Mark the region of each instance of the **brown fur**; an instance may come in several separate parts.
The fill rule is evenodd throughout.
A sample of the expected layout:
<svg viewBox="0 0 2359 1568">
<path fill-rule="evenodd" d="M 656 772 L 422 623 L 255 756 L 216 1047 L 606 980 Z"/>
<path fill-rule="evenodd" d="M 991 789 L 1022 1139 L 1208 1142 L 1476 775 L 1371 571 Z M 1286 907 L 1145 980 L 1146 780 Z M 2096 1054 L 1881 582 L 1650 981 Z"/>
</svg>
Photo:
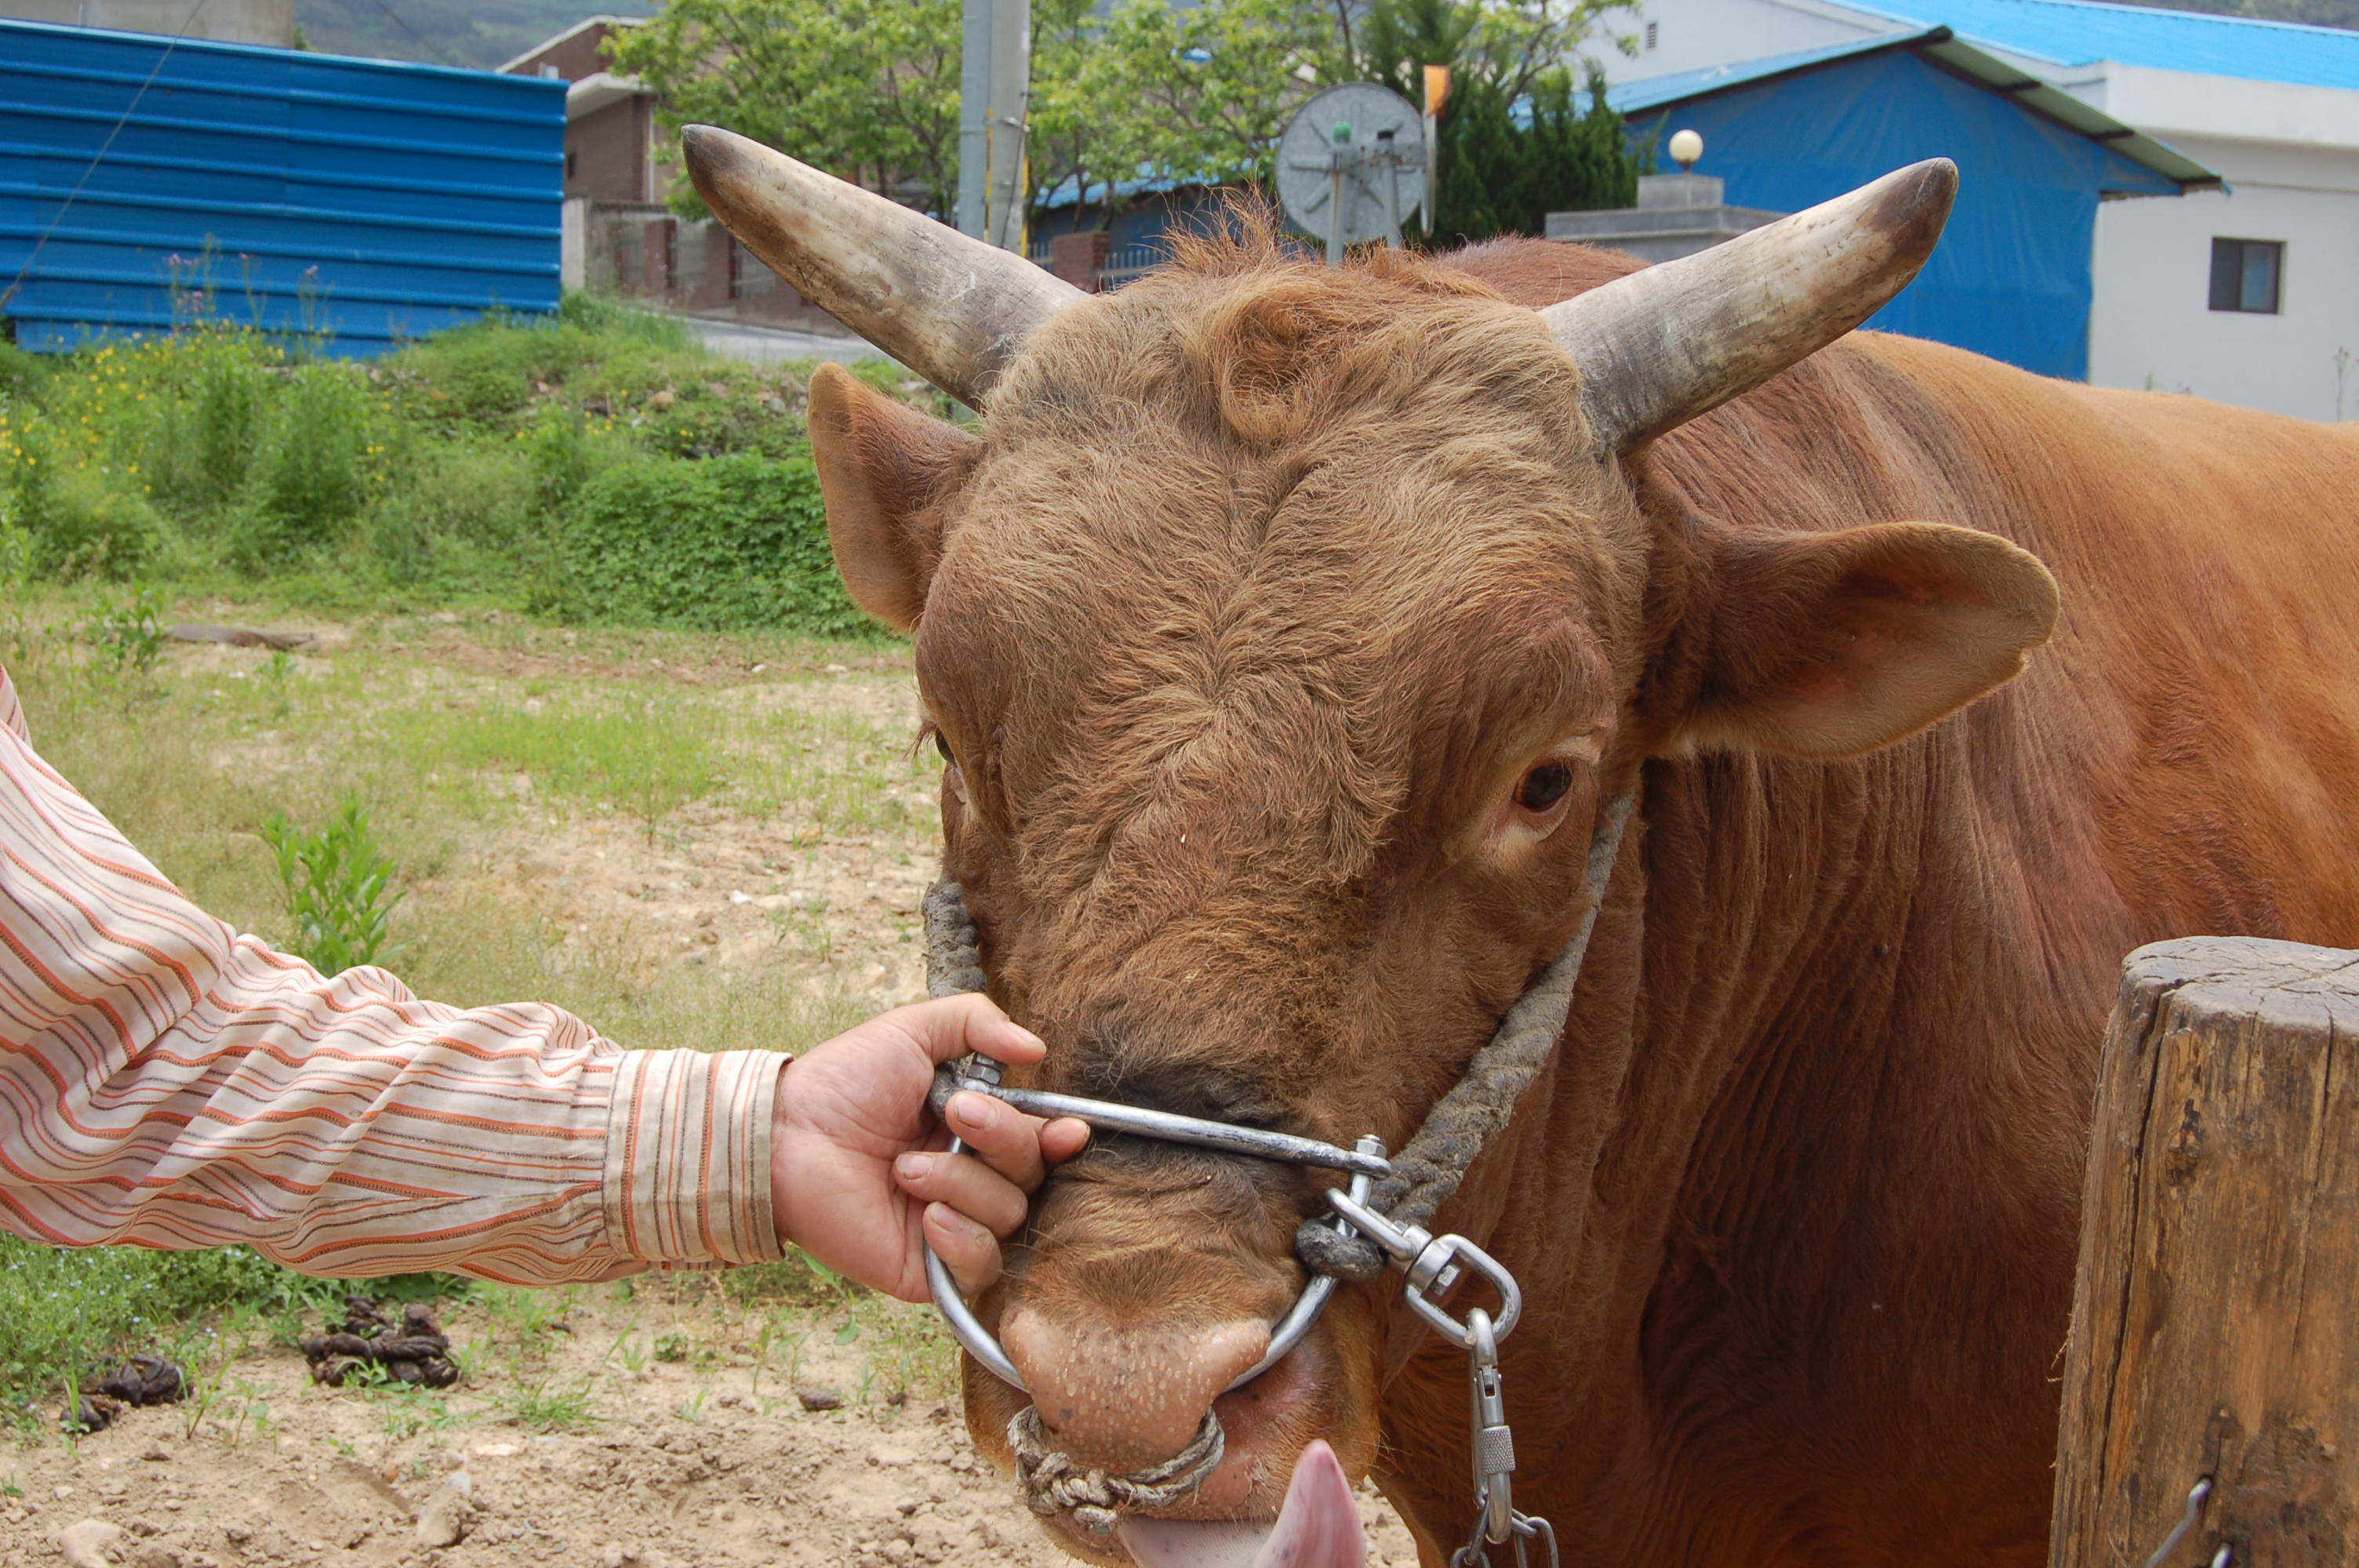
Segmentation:
<svg viewBox="0 0 2359 1568">
<path fill-rule="evenodd" d="M 919 683 L 959 764 L 945 784 L 947 856 L 984 927 L 996 995 L 1051 1042 L 1050 1083 L 1343 1140 L 1374 1130 L 1397 1148 L 1568 931 L 1588 827 L 1608 794 L 1636 779 L 1642 797 L 1558 1059 L 1440 1221 L 1489 1246 L 1525 1282 L 1530 1315 L 1506 1348 L 1524 1506 L 1553 1516 L 1574 1557 L 1626 1564 L 2039 1563 L 2094 1054 L 2120 957 L 2145 940 L 2206 931 L 2359 944 L 2349 784 L 2359 776 L 2359 632 L 2325 584 L 2359 580 L 2359 435 L 2196 403 L 2049 382 L 1931 343 L 1859 334 L 1624 461 L 1589 449 L 1572 368 L 1527 308 L 1599 284 L 1625 264 L 1560 244 L 1478 246 L 1444 267 L 1384 256 L 1331 274 L 1248 239 L 1053 319 L 995 392 L 978 439 L 926 435 L 904 465 L 875 405 L 840 374 L 814 387 L 814 427 L 849 579 L 896 553 L 917 618 Z M 1051 1184 L 1008 1292 L 1031 1313 L 1154 1338 L 1278 1310 L 1299 1281 L 1288 1239 L 1320 1184 L 1307 1174 L 1108 1141 Z M 1266 1511 L 1310 1435 L 1376 1475 L 1434 1558 L 1469 1522 L 1463 1359 L 1409 1319 L 1391 1286 L 1346 1292 L 1296 1361 L 1220 1404 L 1233 1452 L 1204 1508 Z M 1561 830 L 1528 844 L 1491 834 L 1522 770 L 1571 736 L 1591 740 Z M 2036 553 L 2063 588 L 2058 635 L 2020 680 L 1914 737 L 1849 760 L 2005 678 L 2046 632 L 2046 577 L 1994 539 L 1876 526 L 1920 520 L 1969 526 Z M 995 1444 L 1013 1396 L 971 1373 L 971 1422 Z"/>
</svg>

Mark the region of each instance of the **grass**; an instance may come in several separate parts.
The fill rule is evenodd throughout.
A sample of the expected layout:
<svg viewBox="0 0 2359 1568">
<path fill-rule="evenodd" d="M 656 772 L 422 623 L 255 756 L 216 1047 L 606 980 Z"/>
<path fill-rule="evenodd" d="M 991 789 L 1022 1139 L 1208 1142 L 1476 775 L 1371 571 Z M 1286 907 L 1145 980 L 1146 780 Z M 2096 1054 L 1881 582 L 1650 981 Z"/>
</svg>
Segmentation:
<svg viewBox="0 0 2359 1568">
<path fill-rule="evenodd" d="M 833 676 L 829 665 L 881 666 L 873 648 L 766 633 L 722 636 L 637 629 L 558 629 L 506 615 L 456 624 L 398 616 L 359 625 L 331 656 L 206 649 L 147 655 L 120 589 L 7 584 L 0 576 L 0 648 L 40 751 L 201 907 L 286 947 L 306 935 L 269 838 L 275 821 L 294 839 L 342 820 L 344 845 L 385 870 L 361 903 L 385 918 L 371 928 L 419 993 L 461 1005 L 532 998 L 569 1007 L 625 1044 L 802 1048 L 863 1015 L 838 974 L 823 904 L 781 914 L 773 957 L 721 985 L 704 969 L 651 960 L 625 907 L 605 926 L 574 929 L 515 873 L 516 857 L 540 843 L 609 844 L 678 860 L 697 879 L 704 836 L 732 825 L 760 824 L 781 886 L 829 842 L 901 844 L 904 858 L 929 853 L 939 761 L 913 748 L 901 719 L 874 712 L 877 676 Z M 63 1251 L 0 1237 L 0 1412 L 21 1436 L 53 1430 L 61 1392 L 104 1357 L 141 1347 L 192 1357 L 192 1426 L 255 1436 L 271 1419 L 259 1396 L 240 1389 L 234 1362 L 244 1346 L 289 1344 L 356 1286 L 294 1275 L 242 1249 L 181 1255 L 119 1248 Z M 845 1333 L 873 1353 L 866 1398 L 948 1390 L 951 1354 L 923 1314 L 867 1296 L 800 1258 L 717 1277 L 627 1281 L 648 1303 L 701 1303 L 679 1346 L 641 1331 L 620 1340 L 601 1366 L 607 1376 L 678 1353 L 704 1364 L 754 1365 L 774 1396 L 789 1399 L 803 1346 Z M 431 1277 L 358 1286 L 398 1300 L 441 1293 L 483 1314 L 483 1337 L 464 1354 L 506 1417 L 535 1430 L 573 1430 L 596 1417 L 597 1379 L 551 1370 L 566 1297 Z M 444 1424 L 458 1406 L 429 1390 L 364 1390 L 389 1435 Z M 252 606 L 155 599 L 147 619 L 256 621 Z"/>
<path fill-rule="evenodd" d="M 100 342 L 64 356 L 33 356 L 0 343 L 0 557 L 15 550 L 30 579 L 152 584 L 182 593 L 227 591 L 297 608 L 353 613 L 473 603 L 568 621 L 726 629 L 783 627 L 833 635 L 882 635 L 850 606 L 832 571 L 801 412 L 809 366 L 751 367 L 707 355 L 677 321 L 575 295 L 550 319 L 493 319 L 424 339 L 371 364 L 335 360 L 322 343 L 219 325 L 201 287 L 178 330 Z M 938 402 L 893 367 L 869 363 L 857 372 L 897 395 Z"/>
</svg>

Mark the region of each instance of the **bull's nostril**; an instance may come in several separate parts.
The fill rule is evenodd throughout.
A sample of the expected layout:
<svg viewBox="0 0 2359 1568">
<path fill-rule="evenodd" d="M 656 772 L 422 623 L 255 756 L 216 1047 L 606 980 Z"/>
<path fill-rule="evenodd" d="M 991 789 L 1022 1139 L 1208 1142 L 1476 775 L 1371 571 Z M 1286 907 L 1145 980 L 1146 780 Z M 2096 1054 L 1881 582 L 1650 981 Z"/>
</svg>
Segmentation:
<svg viewBox="0 0 2359 1568">
<path fill-rule="evenodd" d="M 1018 1306 L 1001 1323 L 1000 1338 L 1032 1394 L 1045 1429 L 1058 1447 L 1082 1464 L 1120 1472 L 1139 1469 L 1179 1453 L 1194 1437 L 1213 1400 L 1267 1349 L 1270 1325 L 1264 1321 L 1234 1322 L 1207 1328 L 1125 1330 L 1060 1323 Z"/>
</svg>

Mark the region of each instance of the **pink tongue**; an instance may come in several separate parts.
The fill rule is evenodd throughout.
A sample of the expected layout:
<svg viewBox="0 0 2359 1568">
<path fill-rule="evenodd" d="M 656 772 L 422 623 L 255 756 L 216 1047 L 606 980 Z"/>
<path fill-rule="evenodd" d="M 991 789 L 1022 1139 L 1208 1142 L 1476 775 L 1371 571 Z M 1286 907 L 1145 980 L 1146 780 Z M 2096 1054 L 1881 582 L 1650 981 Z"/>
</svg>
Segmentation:
<svg viewBox="0 0 2359 1568">
<path fill-rule="evenodd" d="M 1125 1518 L 1119 1528 L 1124 1541 L 1139 1568 L 1363 1568 L 1366 1544 L 1350 1487 L 1331 1448 L 1322 1441 L 1313 1441 L 1298 1460 L 1279 1518 L 1274 1526 Z"/>
</svg>

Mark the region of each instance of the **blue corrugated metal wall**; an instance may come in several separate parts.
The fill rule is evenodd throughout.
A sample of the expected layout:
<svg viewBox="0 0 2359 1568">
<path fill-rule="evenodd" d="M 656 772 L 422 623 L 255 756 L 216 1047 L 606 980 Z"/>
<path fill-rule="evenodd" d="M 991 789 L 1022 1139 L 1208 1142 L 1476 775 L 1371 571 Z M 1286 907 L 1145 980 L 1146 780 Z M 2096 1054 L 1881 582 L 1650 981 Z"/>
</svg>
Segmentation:
<svg viewBox="0 0 2359 1568">
<path fill-rule="evenodd" d="M 1635 137 L 1690 126 L 1704 137 L 1706 152 L 1697 172 L 1723 176 L 1730 203 L 1788 212 L 1831 199 L 1904 165 L 1938 155 L 1954 158 L 1962 171 L 1958 200 L 1939 244 L 1916 281 L 1865 326 L 1951 343 L 2041 373 L 2086 379 L 2094 215 L 2101 198 L 2111 193 L 2178 194 L 2170 180 L 1911 54 L 1894 52 L 1833 62 L 1802 73 L 1690 99 L 1647 102 L 1647 81 L 1617 92 Z"/>
<path fill-rule="evenodd" d="M 564 81 L 0 20 L 0 293 L 25 276 L 1 309 L 24 347 L 50 351 L 96 334 L 152 330 L 172 325 L 174 257 L 184 282 L 205 269 L 218 315 L 282 330 L 326 330 L 332 352 L 364 355 L 492 309 L 547 312 L 559 301 Z"/>
</svg>

